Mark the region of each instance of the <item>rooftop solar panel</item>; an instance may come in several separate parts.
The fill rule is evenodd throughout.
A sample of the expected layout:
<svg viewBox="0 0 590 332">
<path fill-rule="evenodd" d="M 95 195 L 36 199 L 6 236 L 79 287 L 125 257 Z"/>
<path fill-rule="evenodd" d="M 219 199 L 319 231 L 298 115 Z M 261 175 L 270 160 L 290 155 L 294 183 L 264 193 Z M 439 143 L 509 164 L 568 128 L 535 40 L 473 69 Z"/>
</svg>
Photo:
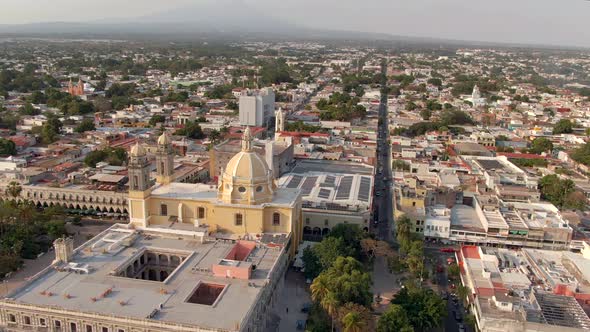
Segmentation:
<svg viewBox="0 0 590 332">
<path fill-rule="evenodd" d="M 318 192 L 318 197 L 324 199 L 328 199 L 330 196 L 330 190 L 326 189 L 320 189 L 319 194 Z"/>
<path fill-rule="evenodd" d="M 303 196 L 309 195 L 309 194 L 315 185 L 316 182 L 318 177 L 316 176 L 309 176 L 311 177 L 306 177 L 301 187 L 301 191 Z"/>
<path fill-rule="evenodd" d="M 333 184 L 331 185 L 335 184 L 335 182 L 336 178 L 333 176 L 327 175 L 329 176 L 326 176 L 324 183 L 329 184 Z"/>
<path fill-rule="evenodd" d="M 293 177 L 292 177 L 287 185 L 287 188 L 298 188 L 299 185 L 302 179 L 302 176 L 298 175 L 293 175 Z"/>
<path fill-rule="evenodd" d="M 344 200 L 349 199 L 353 180 L 354 176 L 344 176 L 340 182 L 337 192 L 336 196 L 336 200 Z"/>
<path fill-rule="evenodd" d="M 362 201 L 367 202 L 369 201 L 370 193 L 370 185 L 371 181 L 370 178 L 366 177 L 362 177 L 360 183 L 358 194 L 358 199 Z"/>
</svg>

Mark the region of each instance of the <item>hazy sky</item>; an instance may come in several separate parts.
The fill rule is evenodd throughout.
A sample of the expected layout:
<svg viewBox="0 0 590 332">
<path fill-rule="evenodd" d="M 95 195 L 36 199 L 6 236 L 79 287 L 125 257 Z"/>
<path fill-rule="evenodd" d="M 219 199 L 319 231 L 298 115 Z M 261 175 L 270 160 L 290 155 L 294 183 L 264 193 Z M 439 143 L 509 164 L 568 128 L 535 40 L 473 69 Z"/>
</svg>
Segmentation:
<svg viewBox="0 0 590 332">
<path fill-rule="evenodd" d="M 296 24 L 317 28 L 378 32 L 409 36 L 436 37 L 467 40 L 552 44 L 557 45 L 574 45 L 590 47 L 590 1 L 586 0 L 224 0 L 229 1 L 243 1 L 273 17 L 281 18 Z M 57 21 L 88 21 L 104 19 L 135 17 L 177 7 L 190 5 L 197 8 L 199 3 L 212 0 L 103 0 L 91 1 L 69 0 L 0 0 L 0 23 L 17 23 Z"/>
</svg>

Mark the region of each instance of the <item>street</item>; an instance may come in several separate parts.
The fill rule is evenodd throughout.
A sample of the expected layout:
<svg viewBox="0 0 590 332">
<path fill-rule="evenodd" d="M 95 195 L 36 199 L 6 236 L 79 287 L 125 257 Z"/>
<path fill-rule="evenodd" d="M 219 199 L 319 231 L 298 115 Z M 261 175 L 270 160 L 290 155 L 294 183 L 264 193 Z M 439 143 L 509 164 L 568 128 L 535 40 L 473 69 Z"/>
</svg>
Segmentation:
<svg viewBox="0 0 590 332">
<path fill-rule="evenodd" d="M 373 231 L 379 239 L 389 242 L 392 242 L 392 230 L 394 226 L 393 222 L 392 187 L 391 157 L 389 139 L 388 121 L 387 100 L 387 94 L 382 94 L 380 99 L 377 145 L 377 161 L 374 184 L 374 218 Z M 382 73 L 386 74 L 386 66 L 383 66 Z M 387 83 L 383 81 L 383 86 Z"/>
</svg>

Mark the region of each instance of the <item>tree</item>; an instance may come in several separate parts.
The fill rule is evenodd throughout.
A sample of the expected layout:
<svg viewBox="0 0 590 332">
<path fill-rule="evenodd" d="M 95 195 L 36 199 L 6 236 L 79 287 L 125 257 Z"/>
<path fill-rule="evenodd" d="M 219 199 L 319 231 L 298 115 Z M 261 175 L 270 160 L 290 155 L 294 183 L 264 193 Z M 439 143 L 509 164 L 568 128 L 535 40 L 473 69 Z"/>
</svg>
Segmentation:
<svg viewBox="0 0 590 332">
<path fill-rule="evenodd" d="M 467 299 L 469 292 L 469 288 L 461 284 L 460 286 L 459 284 L 456 290 L 457 296 L 464 304 L 467 300 Z"/>
<path fill-rule="evenodd" d="M 11 181 L 7 187 L 6 190 L 6 194 L 14 199 L 20 196 L 21 191 L 22 193 L 22 189 L 21 184 L 15 181 Z"/>
<path fill-rule="evenodd" d="M 82 133 L 88 131 L 92 131 L 96 129 L 95 126 L 94 121 L 90 119 L 84 119 L 75 129 L 76 132 L 78 133 Z"/>
<path fill-rule="evenodd" d="M 428 109 L 424 109 L 420 111 L 420 114 L 423 119 L 423 120 L 427 121 L 431 118 L 432 114 L 432 111 Z"/>
<path fill-rule="evenodd" d="M 363 271 L 362 263 L 351 257 L 338 257 L 329 269 L 322 272 L 312 283 L 312 299 L 321 301 L 329 294 L 333 294 L 339 305 L 350 302 L 366 306 L 370 305 L 372 301 L 372 294 L 370 290 L 371 284 L 371 279 L 369 273 Z"/>
<path fill-rule="evenodd" d="M 363 318 L 360 313 L 355 311 L 351 311 L 342 318 L 342 323 L 344 332 L 359 332 L 363 331 L 367 324 L 367 323 Z"/>
<path fill-rule="evenodd" d="M 551 175 L 547 175 L 540 179 L 539 184 L 539 188 L 541 192 L 541 198 L 549 201 L 553 204 L 560 208 L 581 209 L 585 208 L 587 201 L 583 195 L 577 194 L 574 182 L 569 179 L 560 179 L 557 175 L 553 174 Z"/>
<path fill-rule="evenodd" d="M 338 257 L 342 256 L 346 257 L 351 255 L 355 255 L 355 252 L 349 247 L 347 247 L 344 241 L 341 237 L 326 237 L 317 245 L 313 249 L 314 253 L 318 259 L 318 261 L 322 267 L 323 271 L 331 267 Z"/>
<path fill-rule="evenodd" d="M 200 126 L 197 122 L 189 122 L 183 126 L 185 127 L 180 129 L 175 132 L 175 135 L 185 136 L 188 138 L 198 139 L 202 139 L 204 136 L 204 134 L 201 127 Z"/>
<path fill-rule="evenodd" d="M 41 113 L 39 109 L 35 108 L 31 103 L 26 103 L 25 106 L 24 106 L 19 109 L 19 113 L 23 115 L 27 115 L 31 116 L 40 114 Z"/>
<path fill-rule="evenodd" d="M 554 125 L 553 129 L 553 133 L 554 135 L 566 133 L 572 133 L 574 124 L 571 120 L 567 119 L 561 119 Z"/>
<path fill-rule="evenodd" d="M 381 316 L 378 321 L 376 332 L 414 332 L 414 328 L 412 326 L 405 310 L 399 305 L 394 304 L 390 304 L 388 308 Z"/>
<path fill-rule="evenodd" d="M 322 270 L 322 266 L 319 261 L 312 248 L 306 247 L 303 251 L 302 259 L 304 266 L 304 276 L 308 279 L 313 279 L 320 274 Z"/>
<path fill-rule="evenodd" d="M 440 88 L 442 85 L 442 80 L 439 78 L 432 78 L 427 81 L 429 85 L 430 84 L 436 86 Z"/>
<path fill-rule="evenodd" d="M 16 144 L 11 140 L 6 139 L 4 138 L 0 138 L 0 156 L 6 157 L 7 156 L 16 155 L 17 153 Z"/>
<path fill-rule="evenodd" d="M 459 277 L 460 271 L 459 267 L 456 263 L 452 263 L 454 264 L 449 265 L 447 271 L 448 275 L 453 278 L 455 278 Z"/>
<path fill-rule="evenodd" d="M 406 312 L 411 325 L 415 330 L 422 331 L 438 327 L 445 316 L 447 311 L 445 302 L 430 289 L 415 287 L 410 288 L 406 287 L 398 292 L 391 303 L 401 306 Z"/>
<path fill-rule="evenodd" d="M 399 218 L 396 222 L 396 239 L 400 245 L 400 249 L 404 251 L 408 251 L 411 238 L 411 228 L 412 226 L 411 221 L 408 217 L 404 215 Z"/>
<path fill-rule="evenodd" d="M 553 148 L 553 143 L 548 139 L 543 137 L 539 137 L 534 139 L 531 144 L 530 152 L 537 154 L 540 154 L 544 152 L 549 152 L 554 149 Z"/>
<path fill-rule="evenodd" d="M 155 126 L 158 123 L 163 123 L 166 121 L 166 117 L 164 115 L 156 114 L 150 118 L 149 123 L 151 126 Z"/>
<path fill-rule="evenodd" d="M 358 323 L 353 324 L 349 321 L 349 328 L 354 328 L 354 326 L 362 325 L 363 330 L 367 330 L 370 331 L 374 330 L 373 318 L 371 312 L 367 307 L 354 303 L 349 302 L 340 307 L 337 314 L 337 319 L 345 329 L 346 327 L 346 323 L 344 323 L 345 317 L 351 313 L 356 316 L 354 319 L 349 318 L 349 320 L 357 322 Z"/>
<path fill-rule="evenodd" d="M 62 125 L 61 121 L 55 116 L 50 116 L 46 122 L 41 128 L 41 138 L 44 144 L 49 144 L 55 142 L 59 137 L 61 131 Z"/>
</svg>

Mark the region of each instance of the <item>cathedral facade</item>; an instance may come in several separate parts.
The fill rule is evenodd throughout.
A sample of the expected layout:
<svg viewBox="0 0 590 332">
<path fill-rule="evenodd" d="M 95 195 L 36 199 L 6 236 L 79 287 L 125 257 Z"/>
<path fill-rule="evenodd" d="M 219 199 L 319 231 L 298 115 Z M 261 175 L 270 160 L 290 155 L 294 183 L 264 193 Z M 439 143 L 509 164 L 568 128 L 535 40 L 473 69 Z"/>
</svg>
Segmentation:
<svg viewBox="0 0 590 332">
<path fill-rule="evenodd" d="M 150 165 L 144 148 L 138 143 L 130 150 L 129 171 L 129 211 L 131 224 L 139 228 L 162 227 L 192 230 L 196 229 L 203 230 L 212 235 L 238 239 L 253 239 L 263 234 L 290 234 L 291 241 L 290 251 L 293 255 L 302 237 L 301 204 L 300 192 L 296 189 L 278 188 L 272 172 L 263 158 L 253 151 L 250 130 L 246 127 L 241 144 L 241 150 L 228 163 L 216 186 L 201 184 L 172 183 L 174 166 L 173 159 L 174 155 L 169 138 L 166 133 L 159 137 L 156 155 L 157 173 L 155 186 L 149 181 Z"/>
</svg>

